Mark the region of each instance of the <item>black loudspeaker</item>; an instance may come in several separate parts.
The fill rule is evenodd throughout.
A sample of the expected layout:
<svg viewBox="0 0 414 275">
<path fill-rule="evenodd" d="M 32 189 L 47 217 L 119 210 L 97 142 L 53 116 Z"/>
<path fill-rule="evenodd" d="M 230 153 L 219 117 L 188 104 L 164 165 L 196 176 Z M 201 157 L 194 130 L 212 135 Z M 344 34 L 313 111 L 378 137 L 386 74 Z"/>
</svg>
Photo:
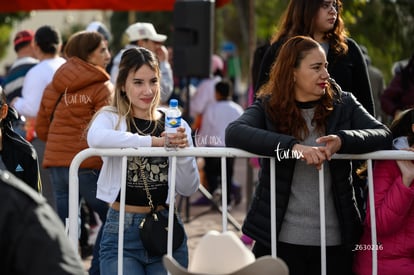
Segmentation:
<svg viewBox="0 0 414 275">
<path fill-rule="evenodd" d="M 198 77 L 202 78 L 209 77 L 211 73 L 211 58 L 213 51 L 213 39 L 214 17 L 215 2 L 212 0 L 207 1 L 197 0 L 177 0 L 174 5 L 174 21 L 173 44 L 173 67 L 175 75 L 181 77 Z"/>
</svg>

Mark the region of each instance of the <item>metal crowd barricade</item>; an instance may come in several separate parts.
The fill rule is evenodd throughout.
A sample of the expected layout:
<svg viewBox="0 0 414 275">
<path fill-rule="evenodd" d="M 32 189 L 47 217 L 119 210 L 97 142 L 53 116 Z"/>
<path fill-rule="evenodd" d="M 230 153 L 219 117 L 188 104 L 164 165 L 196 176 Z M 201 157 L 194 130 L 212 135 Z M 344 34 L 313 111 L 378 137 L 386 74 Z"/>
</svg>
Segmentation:
<svg viewBox="0 0 414 275">
<path fill-rule="evenodd" d="M 79 197 L 78 199 L 79 187 L 78 170 L 82 162 L 87 158 L 93 156 L 109 156 L 120 157 L 122 160 L 122 170 L 120 202 L 120 211 L 118 249 L 118 274 L 122 274 L 123 266 L 123 238 L 125 211 L 125 193 L 126 171 L 127 157 L 132 156 L 146 156 L 151 157 L 158 156 L 171 157 L 171 161 L 170 165 L 172 166 L 170 188 L 170 205 L 175 205 L 176 165 L 177 157 L 185 157 L 189 156 L 200 157 L 217 157 L 221 158 L 222 172 L 222 209 L 227 209 L 227 203 L 226 164 L 226 157 L 239 158 L 261 157 L 242 150 L 231 148 L 198 147 L 181 149 L 176 151 L 167 151 L 163 148 L 146 147 L 137 149 L 130 148 L 120 149 L 107 149 L 89 148 L 82 151 L 77 154 L 72 161 L 69 171 L 69 218 L 67 222 L 68 232 L 70 240 L 76 249 L 78 242 L 78 217 Z M 172 255 L 172 242 L 173 234 L 172 230 L 168 230 L 168 240 L 167 251 L 168 255 Z M 173 223 L 174 207 L 169 207 L 169 221 L 168 228 L 173 228 Z M 222 220 L 223 231 L 227 230 L 227 211 L 223 211 Z M 276 237 L 276 223 L 274 222 L 273 232 Z M 273 215 L 275 215 L 275 200 L 273 206 L 274 211 Z M 272 184 L 273 188 L 276 185 Z"/>
<path fill-rule="evenodd" d="M 226 158 L 230 157 L 235 158 L 249 158 L 253 157 L 270 158 L 270 164 L 271 168 L 270 175 L 271 182 L 270 186 L 271 196 L 270 215 L 271 213 L 271 239 L 272 257 L 277 257 L 276 236 L 276 172 L 275 165 L 276 157 L 269 157 L 252 154 L 245 151 L 233 148 L 221 148 L 203 147 L 187 148 L 176 151 L 167 151 L 163 148 L 157 148 L 150 147 L 135 149 L 130 148 L 120 149 L 103 149 L 91 148 L 83 150 L 75 156 L 71 164 L 69 172 L 69 218 L 67 222 L 70 240 L 76 249 L 78 242 L 78 214 L 79 200 L 78 196 L 79 190 L 78 170 L 81 163 L 87 158 L 93 156 L 113 156 L 122 158 L 122 178 L 120 210 L 120 222 L 118 246 L 118 274 L 122 274 L 123 266 L 123 238 L 125 207 L 125 190 L 127 157 L 132 156 L 166 156 L 171 157 L 172 173 L 170 187 L 170 204 L 175 205 L 175 189 L 176 163 L 177 157 L 184 157 L 188 156 L 201 157 L 221 157 L 222 197 L 222 207 L 224 210 L 222 216 L 222 223 L 223 231 L 227 231 L 227 203 L 226 164 Z M 376 223 L 375 214 L 374 188 L 373 184 L 372 165 L 372 160 L 414 160 L 414 153 L 406 151 L 396 150 L 388 150 L 386 151 L 380 151 L 364 154 L 336 154 L 331 157 L 334 159 L 356 159 L 367 160 L 368 168 L 368 190 L 370 209 L 370 214 L 372 245 L 373 248 L 377 247 Z M 321 274 L 326 275 L 326 243 L 324 182 L 323 171 L 324 167 L 319 171 L 320 217 L 321 231 Z M 372 248 L 372 274 L 377 275 L 377 250 Z M 172 244 L 173 232 L 169 229 L 167 251 L 168 255 L 172 255 Z M 173 229 L 173 223 L 174 207 L 169 207 L 169 222 L 168 227 Z"/>
</svg>

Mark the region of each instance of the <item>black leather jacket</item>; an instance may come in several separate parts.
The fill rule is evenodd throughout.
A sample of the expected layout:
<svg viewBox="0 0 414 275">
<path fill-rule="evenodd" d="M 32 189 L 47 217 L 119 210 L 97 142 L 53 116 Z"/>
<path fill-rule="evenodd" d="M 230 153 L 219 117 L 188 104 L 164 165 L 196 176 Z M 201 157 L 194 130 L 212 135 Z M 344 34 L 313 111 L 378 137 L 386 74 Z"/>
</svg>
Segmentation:
<svg viewBox="0 0 414 275">
<path fill-rule="evenodd" d="M 75 251 L 66 234 L 62 223 L 56 213 L 47 202 L 45 198 L 24 183 L 8 171 L 0 170 L 0 245 L 1 249 L 0 254 L 0 264 L 2 268 L 1 274 L 8 275 L 36 275 L 43 274 L 66 275 L 85 275 L 86 272 L 78 255 Z"/>
<path fill-rule="evenodd" d="M 339 154 L 344 153 L 355 154 L 364 153 L 391 148 L 392 135 L 389 129 L 374 118 L 365 110 L 352 94 L 339 91 L 335 100 L 333 111 L 328 119 L 326 130 L 326 135 L 333 134 L 338 135 L 342 141 L 342 145 Z M 277 133 L 273 124 L 267 117 L 262 101 L 258 100 L 247 108 L 240 118 L 233 122 L 227 127 L 225 140 L 226 146 L 239 148 L 259 155 L 276 156 L 275 151 L 278 145 L 286 150 L 290 149 L 300 141 L 295 138 L 285 134 Z M 351 246 L 358 241 L 362 228 L 361 217 L 355 199 L 351 174 L 352 167 L 350 160 L 330 160 L 329 165 L 333 183 L 334 202 L 339 220 L 341 231 L 342 244 Z M 243 225 L 243 232 L 262 244 L 269 247 L 271 242 L 270 225 L 270 159 L 262 159 L 259 177 L 259 182 L 246 218 Z M 284 159 L 276 162 L 276 219 L 277 233 L 279 233 L 289 201 L 291 185 L 296 159 Z"/>
</svg>

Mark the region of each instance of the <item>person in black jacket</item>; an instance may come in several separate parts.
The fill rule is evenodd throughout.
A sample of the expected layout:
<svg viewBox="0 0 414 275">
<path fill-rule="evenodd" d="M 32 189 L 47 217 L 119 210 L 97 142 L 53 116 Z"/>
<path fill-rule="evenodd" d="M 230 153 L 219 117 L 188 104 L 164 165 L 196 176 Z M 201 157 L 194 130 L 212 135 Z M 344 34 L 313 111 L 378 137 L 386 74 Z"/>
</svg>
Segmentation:
<svg viewBox="0 0 414 275">
<path fill-rule="evenodd" d="M 32 144 L 25 140 L 22 136 L 15 132 L 12 125 L 18 118 L 17 112 L 6 104 L 6 98 L 1 87 L 0 88 L 0 154 L 5 168 L 11 172 L 35 190 L 41 192 L 42 188 L 39 171 L 39 167 L 37 154 Z"/>
<path fill-rule="evenodd" d="M 276 207 L 277 253 L 288 264 L 291 275 L 304 274 L 321 274 L 320 255 L 320 241 L 318 171 L 324 164 L 325 200 L 326 218 L 327 274 L 351 274 L 353 244 L 357 243 L 361 233 L 362 219 L 355 200 L 351 174 L 352 166 L 350 160 L 331 160 L 331 156 L 336 153 L 356 154 L 391 148 L 391 131 L 366 111 L 351 93 L 341 91 L 340 87 L 329 77 L 325 52 L 319 43 L 307 36 L 297 36 L 289 39 L 282 47 L 278 57 L 270 73 L 270 79 L 259 91 L 257 100 L 245 110 L 241 117 L 226 127 L 225 146 L 239 148 L 255 154 L 276 157 Z M 270 213 L 270 159 L 262 159 L 259 176 L 259 181 L 247 215 L 242 227 L 243 233 L 255 240 L 253 251 L 256 257 L 271 254 Z"/>
<path fill-rule="evenodd" d="M 8 171 L 0 170 L 0 247 L 0 258 L 1 274 L 8 275 L 82 275 L 86 274 L 81 261 L 65 233 L 64 226 L 53 209 L 52 209 L 43 196 L 35 191 Z"/>
<path fill-rule="evenodd" d="M 358 44 L 352 39 L 348 37 L 342 17 L 342 0 L 290 0 L 289 4 L 280 22 L 280 26 L 274 34 L 271 40 L 271 46 L 266 52 L 261 64 L 258 83 L 256 86 L 256 91 L 268 80 L 271 67 L 276 58 L 281 47 L 286 40 L 295 35 L 304 35 L 309 36 L 316 40 L 323 48 L 327 56 L 328 66 L 327 68 L 330 75 L 343 90 L 352 93 L 361 104 L 371 115 L 375 116 L 375 108 L 367 65 L 363 54 Z M 360 210 L 363 216 L 365 212 L 366 188 L 366 182 L 360 179 L 354 170 L 352 175 L 355 188 L 357 201 Z M 353 167 L 360 167 L 364 161 L 362 160 L 353 160 Z"/>
<path fill-rule="evenodd" d="M 292 36 L 301 35 L 309 36 L 316 40 L 324 49 L 326 53 L 328 62 L 328 71 L 330 75 L 339 85 L 345 91 L 352 93 L 370 114 L 374 116 L 374 102 L 366 64 L 364 56 L 358 44 L 352 39 L 347 36 L 345 26 L 341 16 L 342 10 L 342 0 L 290 0 L 289 4 L 282 17 L 279 25 L 271 40 L 271 46 L 264 55 L 260 69 L 258 82 L 256 86 L 256 92 L 269 78 L 269 73 L 274 62 L 283 43 Z"/>
</svg>

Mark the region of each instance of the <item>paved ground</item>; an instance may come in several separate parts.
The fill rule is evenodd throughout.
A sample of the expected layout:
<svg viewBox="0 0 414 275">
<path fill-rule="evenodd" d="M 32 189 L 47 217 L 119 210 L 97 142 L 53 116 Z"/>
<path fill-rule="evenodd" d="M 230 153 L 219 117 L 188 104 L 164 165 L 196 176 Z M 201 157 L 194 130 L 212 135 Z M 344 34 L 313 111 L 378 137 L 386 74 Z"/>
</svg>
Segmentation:
<svg viewBox="0 0 414 275">
<path fill-rule="evenodd" d="M 189 206 L 188 211 L 186 211 L 186 204 L 187 200 L 182 200 L 181 209 L 182 216 L 185 221 L 185 227 L 188 238 L 189 256 L 191 261 L 192 250 L 196 247 L 201 237 L 210 230 L 215 230 L 222 231 L 223 227 L 223 221 L 221 212 L 214 207 L 210 206 Z M 249 174 L 248 163 L 248 159 L 236 159 L 235 163 L 234 180 L 241 185 L 243 197 L 240 204 L 232 207 L 229 213 L 231 217 L 227 224 L 227 229 L 235 232 L 241 236 L 241 232 L 237 229 L 240 227 L 245 216 L 248 202 L 251 193 L 247 191 L 249 184 L 248 178 L 254 177 Z M 195 200 L 203 194 L 199 191 L 189 198 L 190 202 Z M 90 263 L 90 257 L 84 261 L 85 267 L 87 269 Z"/>
</svg>

